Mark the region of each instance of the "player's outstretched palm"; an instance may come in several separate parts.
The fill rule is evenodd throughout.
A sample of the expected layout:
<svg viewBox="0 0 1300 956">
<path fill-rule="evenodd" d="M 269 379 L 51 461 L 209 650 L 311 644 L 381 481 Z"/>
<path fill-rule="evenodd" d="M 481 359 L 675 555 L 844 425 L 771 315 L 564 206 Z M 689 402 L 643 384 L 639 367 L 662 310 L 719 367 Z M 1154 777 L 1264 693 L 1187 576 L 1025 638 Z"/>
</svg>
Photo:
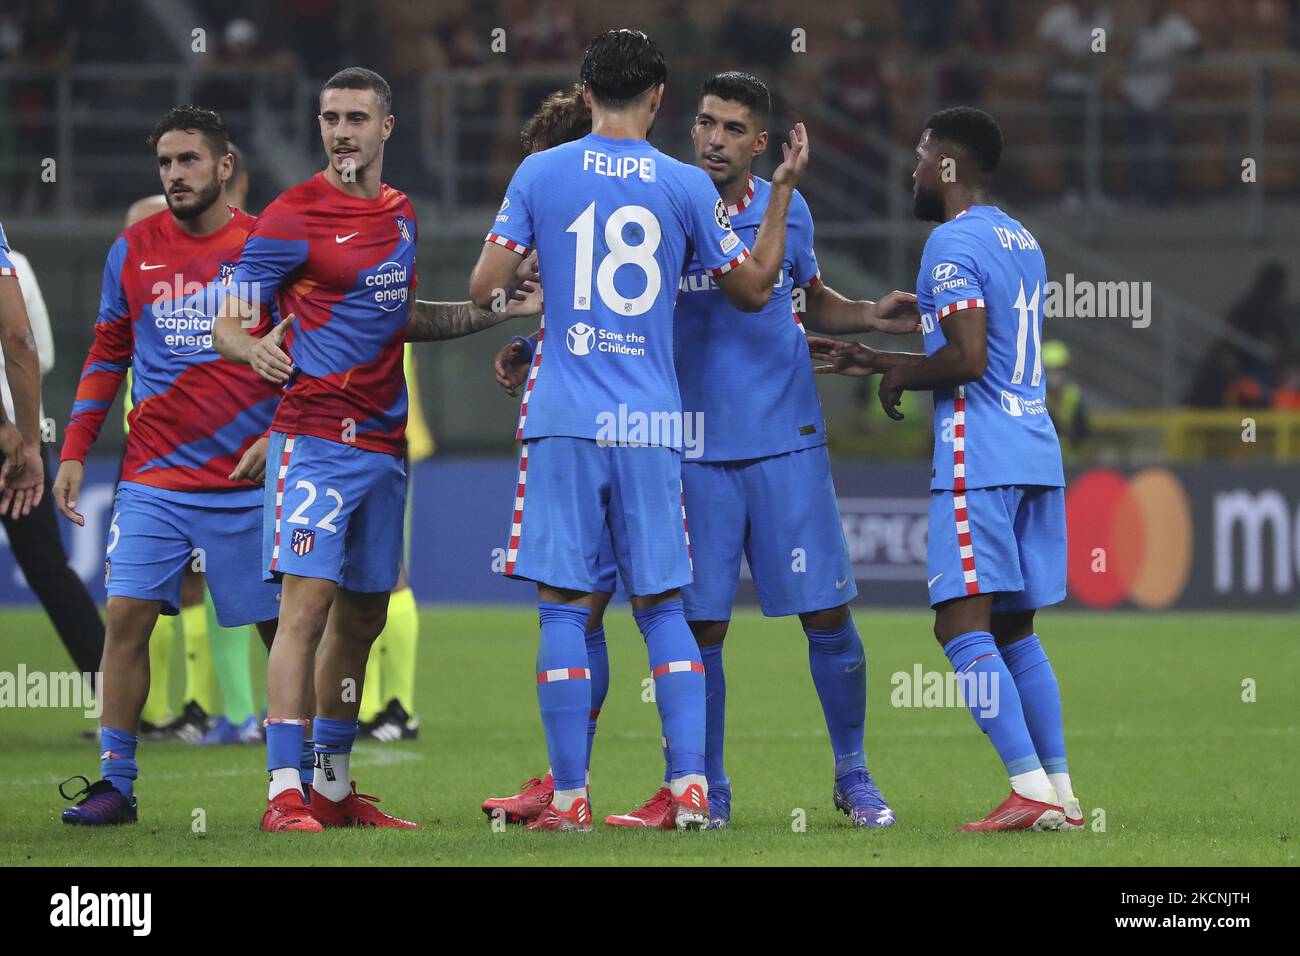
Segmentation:
<svg viewBox="0 0 1300 956">
<path fill-rule="evenodd" d="M 296 319 L 295 314 L 290 314 L 263 336 L 257 340 L 249 355 L 249 364 L 262 378 L 276 384 L 282 384 L 289 379 L 293 369 L 292 362 L 289 356 L 283 349 L 283 341 Z"/>
<path fill-rule="evenodd" d="M 874 364 L 874 351 L 856 342 L 819 336 L 809 335 L 807 339 L 810 355 L 816 365 L 814 372 L 821 374 L 840 374 L 852 376 L 867 376 L 879 371 Z"/>
<path fill-rule="evenodd" d="M 535 316 L 541 313 L 543 309 L 543 301 L 541 285 L 532 281 L 525 281 L 520 284 L 507 304 L 503 314 L 512 317 L 522 317 Z"/>
<path fill-rule="evenodd" d="M 790 131 L 787 143 L 782 144 L 783 161 L 772 174 L 772 184 L 794 187 L 806 169 L 809 157 L 809 144 L 807 132 L 803 123 L 797 123 L 794 129 Z"/>
<path fill-rule="evenodd" d="M 512 340 L 497 353 L 494 362 L 494 372 L 497 383 L 511 396 L 517 396 L 519 389 L 526 380 L 530 363 L 520 342 Z"/>
</svg>

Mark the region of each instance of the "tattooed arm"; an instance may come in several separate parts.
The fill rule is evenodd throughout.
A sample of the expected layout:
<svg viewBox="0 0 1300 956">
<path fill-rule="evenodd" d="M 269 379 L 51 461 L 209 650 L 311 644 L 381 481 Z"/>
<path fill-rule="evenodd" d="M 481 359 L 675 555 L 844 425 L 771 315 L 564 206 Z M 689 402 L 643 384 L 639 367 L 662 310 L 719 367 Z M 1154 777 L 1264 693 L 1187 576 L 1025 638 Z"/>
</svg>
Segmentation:
<svg viewBox="0 0 1300 956">
<path fill-rule="evenodd" d="M 424 342 L 456 338 L 482 331 L 514 317 L 536 315 L 541 311 L 539 294 L 535 291 L 526 294 L 524 299 L 512 299 L 503 309 L 480 308 L 471 301 L 443 302 L 416 300 L 410 308 L 405 338 L 407 342 Z"/>
<path fill-rule="evenodd" d="M 516 267 L 514 275 L 506 288 L 499 288 L 480 306 L 473 300 L 453 302 L 437 302 L 417 299 L 410 308 L 406 336 L 406 342 L 422 342 L 457 338 L 487 329 L 511 318 L 538 315 L 542 309 L 542 298 L 535 251 L 523 257 Z"/>
</svg>

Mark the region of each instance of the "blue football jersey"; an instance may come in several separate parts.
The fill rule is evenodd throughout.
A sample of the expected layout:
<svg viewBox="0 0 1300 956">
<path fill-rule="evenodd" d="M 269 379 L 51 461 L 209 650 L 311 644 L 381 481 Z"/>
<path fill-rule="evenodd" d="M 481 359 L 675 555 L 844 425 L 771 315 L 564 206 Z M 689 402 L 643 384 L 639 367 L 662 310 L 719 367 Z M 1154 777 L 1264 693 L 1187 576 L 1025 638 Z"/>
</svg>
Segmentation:
<svg viewBox="0 0 1300 956">
<path fill-rule="evenodd" d="M 643 140 L 616 139 L 593 135 L 528 156 L 516 171 L 487 240 L 522 253 L 530 247 L 537 249 L 546 312 L 520 421 L 519 438 L 563 436 L 593 439 L 609 438 L 613 423 L 628 440 L 681 448 L 681 428 L 661 425 L 682 419 L 673 351 L 673 311 L 681 277 L 693 255 L 716 276 L 740 265 L 750 253 L 732 229 L 722 201 L 706 172 L 668 157 Z"/>
<path fill-rule="evenodd" d="M 759 313 L 746 313 L 732 306 L 706 266 L 696 257 L 681 282 L 675 317 L 676 368 L 684 411 L 702 415 L 699 451 L 687 450 L 686 457 L 706 461 L 736 461 L 766 457 L 825 444 L 825 426 L 803 328 L 793 307 L 792 291 L 821 281 L 813 244 L 813 222 L 806 202 L 796 190 L 790 204 L 783 261 L 769 304 Z M 752 176 L 745 201 L 726 208 L 734 231 L 750 246 L 754 242 L 771 194 L 771 182 Z"/>
<path fill-rule="evenodd" d="M 916 288 L 927 356 L 946 344 L 940 321 L 962 321 L 961 311 L 972 308 L 986 309 L 988 364 L 984 376 L 959 388 L 935 389 L 935 438 L 931 490 L 956 490 L 1013 485 L 1064 486 L 1060 446 L 1046 406 L 1046 381 L 1042 363 L 1042 307 L 1047 296 L 1047 277 L 1042 249 L 1026 228 L 994 206 L 975 206 L 936 228 L 926 242 Z"/>
</svg>

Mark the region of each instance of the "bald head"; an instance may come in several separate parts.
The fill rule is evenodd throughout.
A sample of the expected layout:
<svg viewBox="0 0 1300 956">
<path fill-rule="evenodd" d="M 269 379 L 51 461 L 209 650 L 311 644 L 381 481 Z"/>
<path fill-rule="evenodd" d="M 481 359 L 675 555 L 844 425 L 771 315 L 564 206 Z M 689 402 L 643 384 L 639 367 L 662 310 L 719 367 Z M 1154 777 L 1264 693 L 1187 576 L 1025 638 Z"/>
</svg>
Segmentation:
<svg viewBox="0 0 1300 956">
<path fill-rule="evenodd" d="M 128 228 L 138 222 L 168 208 L 165 196 L 158 194 L 138 200 L 129 207 L 126 215 L 125 228 Z"/>
</svg>

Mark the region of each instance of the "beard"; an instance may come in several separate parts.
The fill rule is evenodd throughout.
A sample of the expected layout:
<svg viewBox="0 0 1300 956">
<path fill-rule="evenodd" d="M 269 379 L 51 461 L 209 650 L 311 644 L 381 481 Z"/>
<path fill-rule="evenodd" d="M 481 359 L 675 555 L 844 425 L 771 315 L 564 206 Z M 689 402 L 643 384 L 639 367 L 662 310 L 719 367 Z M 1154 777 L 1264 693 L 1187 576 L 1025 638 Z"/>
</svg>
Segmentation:
<svg viewBox="0 0 1300 956">
<path fill-rule="evenodd" d="M 173 195 L 169 192 L 165 197 L 169 208 L 173 216 L 178 220 L 185 221 L 193 220 L 208 210 L 217 200 L 221 196 L 222 186 L 220 181 L 215 176 L 210 183 L 193 192 L 194 200 L 191 204 L 178 208 L 173 202 Z"/>
<path fill-rule="evenodd" d="M 715 186 L 720 192 L 731 186 L 740 177 L 729 163 L 724 169 L 717 171 L 700 166 L 712 180 Z M 699 160 L 703 163 L 703 157 Z"/>
<path fill-rule="evenodd" d="M 914 216 L 920 220 L 941 223 L 945 221 L 945 209 L 941 193 L 937 190 L 928 190 L 924 188 L 918 188 L 915 193 L 913 206 Z"/>
</svg>

